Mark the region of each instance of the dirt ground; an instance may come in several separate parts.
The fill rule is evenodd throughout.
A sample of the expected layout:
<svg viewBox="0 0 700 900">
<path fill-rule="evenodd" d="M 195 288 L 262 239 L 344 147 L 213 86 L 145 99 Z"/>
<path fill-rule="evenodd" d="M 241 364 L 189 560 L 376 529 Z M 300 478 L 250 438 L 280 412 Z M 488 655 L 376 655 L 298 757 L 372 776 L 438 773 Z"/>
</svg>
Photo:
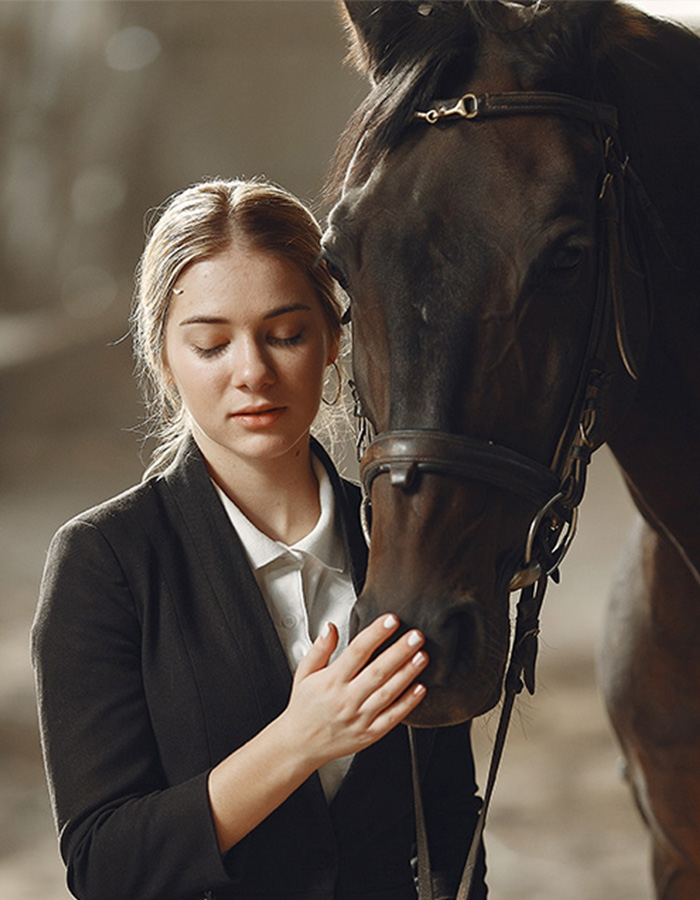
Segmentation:
<svg viewBox="0 0 700 900">
<path fill-rule="evenodd" d="M 619 755 L 608 727 L 595 682 L 595 650 L 607 589 L 632 513 L 611 459 L 603 453 L 595 461 L 588 495 L 582 511 L 580 533 L 563 571 L 563 585 L 551 588 L 546 601 L 538 689 L 535 697 L 519 699 L 487 829 L 491 898 L 503 900 L 651 900 L 646 837 L 620 774 Z M 5 373 L 0 381 L 0 406 L 15 426 L 4 438 L 0 464 L 0 557 L 3 591 L 0 607 L 0 897 L 15 900 L 62 900 L 66 897 L 40 761 L 28 651 L 28 635 L 45 548 L 54 529 L 70 515 L 134 482 L 140 471 L 135 435 L 127 430 L 138 418 L 127 347 L 105 356 L 103 348 L 88 346 L 44 362 L 30 377 L 23 371 Z M 483 780 L 497 719 L 492 715 L 474 723 L 475 741 Z M 71 415 L 68 399 L 83 390 L 79 420 Z"/>
</svg>

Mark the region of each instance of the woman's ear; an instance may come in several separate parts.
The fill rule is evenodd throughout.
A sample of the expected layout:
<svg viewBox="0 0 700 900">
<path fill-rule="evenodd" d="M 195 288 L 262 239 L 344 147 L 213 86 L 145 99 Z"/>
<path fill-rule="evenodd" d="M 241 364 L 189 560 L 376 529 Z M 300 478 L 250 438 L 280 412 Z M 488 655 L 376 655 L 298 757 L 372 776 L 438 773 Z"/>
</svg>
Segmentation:
<svg viewBox="0 0 700 900">
<path fill-rule="evenodd" d="M 175 380 L 167 358 L 167 353 L 164 345 L 161 354 L 161 364 L 163 377 L 167 386 L 175 386 Z"/>
<path fill-rule="evenodd" d="M 327 361 L 326 365 L 333 365 L 337 360 L 340 349 L 340 334 L 336 334 L 331 336 L 328 349 Z"/>
</svg>

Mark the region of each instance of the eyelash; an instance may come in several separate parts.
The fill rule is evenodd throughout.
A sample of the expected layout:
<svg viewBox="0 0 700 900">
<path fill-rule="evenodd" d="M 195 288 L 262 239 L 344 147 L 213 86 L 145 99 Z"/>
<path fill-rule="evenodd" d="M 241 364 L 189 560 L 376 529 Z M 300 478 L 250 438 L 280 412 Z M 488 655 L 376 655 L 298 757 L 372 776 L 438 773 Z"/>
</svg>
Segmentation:
<svg viewBox="0 0 700 900">
<path fill-rule="evenodd" d="M 304 334 L 302 330 L 296 334 L 288 338 L 279 338 L 269 337 L 269 342 L 276 346 L 293 346 L 299 343 L 303 340 Z"/>
<path fill-rule="evenodd" d="M 228 343 L 223 343 L 211 348 L 205 348 L 197 345 L 193 345 L 193 349 L 197 355 L 204 359 L 212 359 L 222 354 L 228 346 Z M 268 342 L 274 346 L 283 347 L 289 347 L 294 346 L 302 342 L 304 335 L 303 330 L 288 338 L 281 338 L 269 337 Z"/>
<path fill-rule="evenodd" d="M 208 359 L 213 358 L 223 353 L 227 346 L 227 344 L 221 344 L 211 348 L 205 348 L 195 345 L 191 345 L 197 355 L 204 359 Z"/>
</svg>

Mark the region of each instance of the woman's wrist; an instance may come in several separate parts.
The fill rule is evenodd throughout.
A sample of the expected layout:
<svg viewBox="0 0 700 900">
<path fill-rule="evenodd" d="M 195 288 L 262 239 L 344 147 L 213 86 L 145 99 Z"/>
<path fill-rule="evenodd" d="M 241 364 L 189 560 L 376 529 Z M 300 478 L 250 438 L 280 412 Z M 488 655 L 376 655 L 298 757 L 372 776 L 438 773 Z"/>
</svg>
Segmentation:
<svg viewBox="0 0 700 900">
<path fill-rule="evenodd" d="M 295 714 L 294 709 L 289 706 L 268 726 L 270 736 L 283 751 L 291 770 L 296 771 L 307 778 L 332 758 L 326 757 L 319 751 L 318 742 L 302 725 Z"/>
<path fill-rule="evenodd" d="M 317 768 L 313 759 L 304 749 L 304 741 L 294 736 L 294 726 L 283 713 L 247 743 L 227 757 L 210 772 L 208 783 L 209 799 L 221 851 L 225 852 L 245 836 L 288 798 Z"/>
</svg>

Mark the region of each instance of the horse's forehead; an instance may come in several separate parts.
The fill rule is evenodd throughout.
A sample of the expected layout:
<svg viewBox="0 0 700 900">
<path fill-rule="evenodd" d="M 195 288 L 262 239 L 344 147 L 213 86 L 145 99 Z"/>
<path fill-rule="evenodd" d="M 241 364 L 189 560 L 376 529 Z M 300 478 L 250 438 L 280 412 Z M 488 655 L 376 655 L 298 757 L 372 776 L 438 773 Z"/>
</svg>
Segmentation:
<svg viewBox="0 0 700 900">
<path fill-rule="evenodd" d="M 508 213 L 515 228 L 519 217 L 530 218 L 540 210 L 556 209 L 564 196 L 580 193 L 584 172 L 596 164 L 596 145 L 592 133 L 587 139 L 571 129 L 570 123 L 554 117 L 523 117 L 500 122 L 455 124 L 446 129 L 427 130 L 381 158 L 364 181 L 355 183 L 349 178 L 341 201 L 331 217 L 336 224 L 343 223 L 354 231 L 384 224 L 405 230 L 425 228 L 431 222 L 452 216 L 477 215 L 487 220 L 499 219 Z"/>
</svg>

